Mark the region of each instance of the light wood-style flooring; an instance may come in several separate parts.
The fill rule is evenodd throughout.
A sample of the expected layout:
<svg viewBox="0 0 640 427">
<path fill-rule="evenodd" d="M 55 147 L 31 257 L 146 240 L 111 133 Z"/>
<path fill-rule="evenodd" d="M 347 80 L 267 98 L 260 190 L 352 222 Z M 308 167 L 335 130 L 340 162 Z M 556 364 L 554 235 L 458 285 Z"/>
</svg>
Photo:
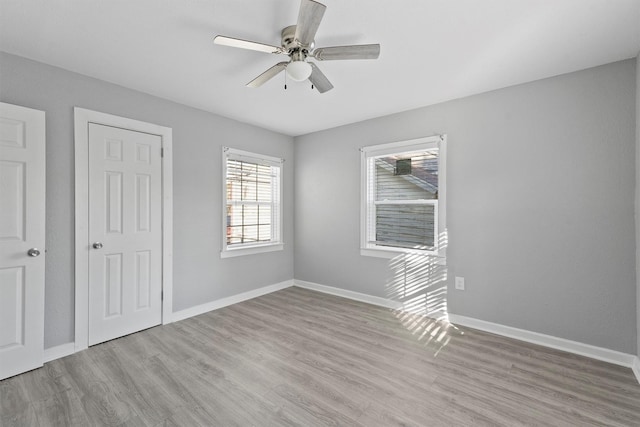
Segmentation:
<svg viewBox="0 0 640 427">
<path fill-rule="evenodd" d="M 640 388 L 630 369 L 416 316 L 294 287 L 179 322 L 136 333 L 45 364 L 45 367 L 0 382 L 1 425 L 27 426 L 124 426 L 317 426 L 321 425 L 398 426 L 516 426 L 521 425 L 584 426 L 593 425 L 640 426 Z"/>
</svg>

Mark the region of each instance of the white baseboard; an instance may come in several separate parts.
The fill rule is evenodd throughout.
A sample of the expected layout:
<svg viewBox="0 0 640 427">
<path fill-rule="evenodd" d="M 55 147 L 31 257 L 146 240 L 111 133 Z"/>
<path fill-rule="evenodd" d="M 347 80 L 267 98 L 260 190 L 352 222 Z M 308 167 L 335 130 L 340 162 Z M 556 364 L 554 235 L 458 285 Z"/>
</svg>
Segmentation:
<svg viewBox="0 0 640 427">
<path fill-rule="evenodd" d="M 45 349 L 44 351 L 43 360 L 44 364 L 45 363 L 67 356 L 72 354 L 76 352 L 75 348 L 75 344 L 76 343 L 72 342 Z"/>
<path fill-rule="evenodd" d="M 572 353 L 626 367 L 632 367 L 636 356 L 604 348 L 552 336 L 530 331 L 502 325 L 477 319 L 449 313 L 449 319 L 450 323 L 457 324 L 507 337 Z"/>
<path fill-rule="evenodd" d="M 640 384 L 640 357 L 616 351 L 530 331 L 449 313 L 449 321 L 452 323 L 556 349 L 631 368 Z M 289 280 L 283 282 L 213 301 L 173 313 L 172 321 L 177 321 L 181 320 L 264 295 L 292 286 L 296 286 L 392 309 L 402 309 L 402 303 L 383 298 L 300 280 Z M 73 342 L 49 348 L 44 350 L 44 363 L 73 354 L 76 350 Z"/>
<path fill-rule="evenodd" d="M 172 322 L 183 320 L 195 316 L 214 310 L 254 298 L 274 292 L 294 285 L 293 279 L 285 281 L 228 297 L 216 300 L 203 304 L 175 312 L 172 315 Z"/>
<path fill-rule="evenodd" d="M 463 316 L 449 313 L 449 323 L 457 324 L 511 338 L 584 356 L 622 366 L 631 368 L 640 383 L 640 358 L 633 355 L 595 346 L 552 336 Z M 383 298 L 310 282 L 294 279 L 294 285 L 300 287 L 325 293 L 393 309 L 403 309 L 402 303 Z"/>
<path fill-rule="evenodd" d="M 350 299 L 375 305 L 393 309 L 402 309 L 403 306 L 401 302 L 397 302 L 389 299 L 378 297 L 356 292 L 333 287 L 305 281 L 294 279 L 294 285 L 300 287 Z"/>
<path fill-rule="evenodd" d="M 639 383 L 640 383 L 640 356 L 635 356 L 633 364 L 632 369 Z"/>
<path fill-rule="evenodd" d="M 176 312 L 172 313 L 172 321 L 178 321 L 230 305 L 293 286 L 293 279 L 276 284 L 267 286 L 257 289 L 207 303 Z M 73 354 L 87 348 L 75 348 L 75 343 L 73 342 L 45 349 L 43 358 L 45 363 Z"/>
</svg>

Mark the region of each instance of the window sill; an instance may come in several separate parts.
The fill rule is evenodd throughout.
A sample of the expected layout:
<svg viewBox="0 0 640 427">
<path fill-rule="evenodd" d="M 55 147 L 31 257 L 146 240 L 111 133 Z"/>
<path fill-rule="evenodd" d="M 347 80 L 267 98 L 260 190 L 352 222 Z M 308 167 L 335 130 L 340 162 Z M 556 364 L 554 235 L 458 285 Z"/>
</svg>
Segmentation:
<svg viewBox="0 0 640 427">
<path fill-rule="evenodd" d="M 229 249 L 225 251 L 221 251 L 220 256 L 222 258 L 228 258 L 249 255 L 269 252 L 280 251 L 284 249 L 284 243 L 276 243 L 278 244 L 273 244 L 254 246 Z"/>
<path fill-rule="evenodd" d="M 408 257 L 417 256 L 430 258 L 438 265 L 446 265 L 446 258 L 438 255 L 432 252 L 426 252 L 417 250 L 401 249 L 396 250 L 375 248 L 360 248 L 360 256 L 366 256 L 390 259 L 396 258 L 401 256 Z"/>
</svg>

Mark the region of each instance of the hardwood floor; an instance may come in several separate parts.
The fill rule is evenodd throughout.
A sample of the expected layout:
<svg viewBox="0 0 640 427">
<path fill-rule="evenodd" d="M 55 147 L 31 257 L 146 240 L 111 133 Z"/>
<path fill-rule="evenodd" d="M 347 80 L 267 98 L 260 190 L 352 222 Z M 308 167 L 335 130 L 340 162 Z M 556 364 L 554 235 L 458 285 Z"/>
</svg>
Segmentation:
<svg viewBox="0 0 640 427">
<path fill-rule="evenodd" d="M 138 425 L 143 426 L 281 426 L 351 425 L 374 426 L 505 425 L 640 426 L 640 388 L 630 369 L 453 325 L 299 288 L 290 288 L 166 326 L 161 326 L 114 340 L 44 365 L 44 367 L 0 382 L 1 425 L 40 426 Z"/>
</svg>

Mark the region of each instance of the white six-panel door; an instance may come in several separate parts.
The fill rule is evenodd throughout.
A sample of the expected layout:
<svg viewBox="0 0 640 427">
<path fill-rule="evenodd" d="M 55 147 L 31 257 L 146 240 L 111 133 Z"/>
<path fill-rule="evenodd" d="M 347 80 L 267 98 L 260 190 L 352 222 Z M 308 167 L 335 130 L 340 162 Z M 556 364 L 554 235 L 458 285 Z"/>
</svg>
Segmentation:
<svg viewBox="0 0 640 427">
<path fill-rule="evenodd" d="M 161 151 L 162 141 L 160 136 L 108 126 L 89 123 L 89 340 L 88 344 L 92 345 L 160 324 L 162 319 L 162 184 Z"/>
<path fill-rule="evenodd" d="M 5 378 L 42 366 L 44 345 L 44 284 L 45 262 L 44 250 L 45 238 L 45 112 L 39 111 L 0 102 L 0 379 Z"/>
</svg>

